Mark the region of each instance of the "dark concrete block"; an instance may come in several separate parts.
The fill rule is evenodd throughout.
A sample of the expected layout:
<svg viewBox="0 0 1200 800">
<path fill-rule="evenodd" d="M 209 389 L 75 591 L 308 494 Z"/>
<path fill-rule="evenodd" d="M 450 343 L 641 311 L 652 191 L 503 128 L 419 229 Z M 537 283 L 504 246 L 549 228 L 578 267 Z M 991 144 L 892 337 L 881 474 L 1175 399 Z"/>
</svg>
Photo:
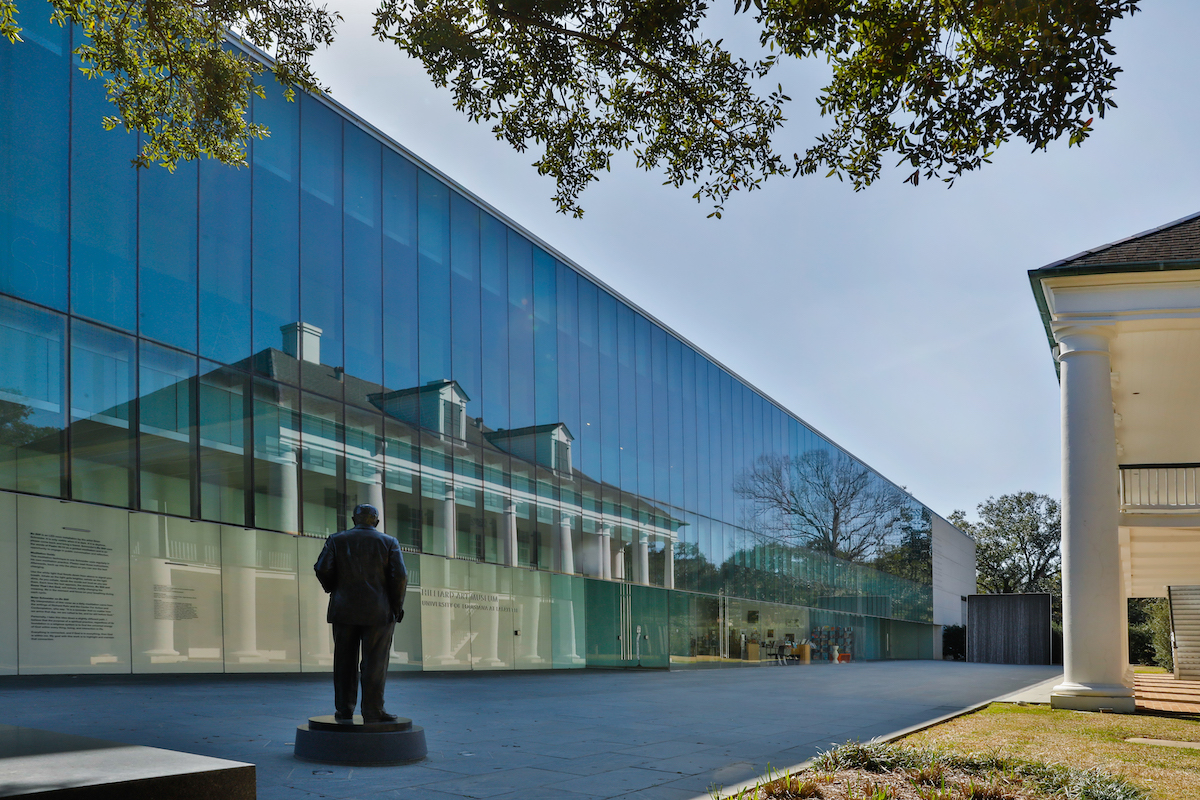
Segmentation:
<svg viewBox="0 0 1200 800">
<path fill-rule="evenodd" d="M 179 752 L 0 724 L 0 797 L 77 798 L 92 800 L 148 800 L 167 797 L 177 800 L 206 800 L 217 797 L 233 800 L 253 800 L 256 796 L 255 765 Z"/>
</svg>

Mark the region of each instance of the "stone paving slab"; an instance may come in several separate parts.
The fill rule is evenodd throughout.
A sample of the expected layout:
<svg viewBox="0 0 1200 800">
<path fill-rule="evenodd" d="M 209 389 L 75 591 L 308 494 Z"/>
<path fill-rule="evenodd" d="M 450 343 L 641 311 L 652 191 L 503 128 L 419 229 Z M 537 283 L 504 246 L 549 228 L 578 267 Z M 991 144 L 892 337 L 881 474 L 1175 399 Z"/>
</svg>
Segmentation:
<svg viewBox="0 0 1200 800">
<path fill-rule="evenodd" d="M 422 764 L 392 767 L 352 768 L 304 763 L 292 758 L 295 727 L 312 715 L 332 712 L 332 686 L 328 674 L 44 677 L 0 677 L 0 702 L 14 724 L 254 763 L 260 800 L 308 800 L 321 797 L 354 800 L 487 798 L 491 800 L 679 800 L 708 799 L 710 788 L 727 786 L 796 764 L 839 742 L 880 736 L 1034 685 L 1060 674 L 1060 668 L 917 661 L 679 671 L 567 671 L 524 673 L 402 673 L 389 676 L 388 708 L 425 727 L 431 756 Z"/>
</svg>

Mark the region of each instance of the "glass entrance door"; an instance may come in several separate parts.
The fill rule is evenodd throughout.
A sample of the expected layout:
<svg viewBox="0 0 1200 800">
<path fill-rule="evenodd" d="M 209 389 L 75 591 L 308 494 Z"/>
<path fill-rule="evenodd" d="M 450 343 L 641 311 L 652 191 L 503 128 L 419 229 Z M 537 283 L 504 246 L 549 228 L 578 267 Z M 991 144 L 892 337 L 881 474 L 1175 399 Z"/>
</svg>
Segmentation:
<svg viewBox="0 0 1200 800">
<path fill-rule="evenodd" d="M 650 668 L 669 668 L 668 594 L 664 589 L 618 582 L 587 580 L 587 623 L 587 666 L 592 667 Z"/>
</svg>

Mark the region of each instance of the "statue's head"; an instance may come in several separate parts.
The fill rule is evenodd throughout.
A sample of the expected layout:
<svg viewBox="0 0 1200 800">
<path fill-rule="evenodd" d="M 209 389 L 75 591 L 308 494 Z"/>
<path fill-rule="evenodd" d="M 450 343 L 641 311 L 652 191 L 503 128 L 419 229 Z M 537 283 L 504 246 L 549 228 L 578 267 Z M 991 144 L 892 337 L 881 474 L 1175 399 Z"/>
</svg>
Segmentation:
<svg viewBox="0 0 1200 800">
<path fill-rule="evenodd" d="M 380 521 L 380 515 L 378 510 L 373 506 L 369 504 L 360 504 L 355 507 L 352 517 L 354 524 L 360 526 L 377 527 Z"/>
</svg>

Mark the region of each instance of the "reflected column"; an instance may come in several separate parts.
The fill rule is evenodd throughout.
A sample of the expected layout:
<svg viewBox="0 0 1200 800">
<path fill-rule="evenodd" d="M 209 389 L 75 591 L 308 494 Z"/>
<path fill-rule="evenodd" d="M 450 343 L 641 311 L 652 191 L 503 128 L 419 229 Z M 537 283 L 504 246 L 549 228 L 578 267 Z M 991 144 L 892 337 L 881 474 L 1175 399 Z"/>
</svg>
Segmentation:
<svg viewBox="0 0 1200 800">
<path fill-rule="evenodd" d="M 159 530 L 156 539 L 157 552 L 149 558 L 151 583 L 155 600 L 158 600 L 160 592 L 159 587 L 169 588 L 172 584 L 172 570 L 169 562 L 169 540 L 166 517 L 155 515 Z M 153 613 L 151 647 L 143 652 L 151 657 L 151 663 L 157 663 L 186 660 L 186 656 L 180 659 L 178 651 L 174 648 L 174 630 L 175 624 L 172 618 L 160 618 L 159 613 Z M 169 602 L 171 598 L 170 593 L 164 593 L 163 598 Z"/>
<path fill-rule="evenodd" d="M 573 551 L 572 530 L 572 515 L 562 512 L 558 531 L 560 560 L 560 571 L 565 573 L 574 574 L 576 570 Z"/>
<path fill-rule="evenodd" d="M 598 540 L 598 564 L 600 571 L 599 577 L 605 580 L 612 580 L 612 555 L 611 544 L 612 526 L 608 523 L 602 523 Z"/>
<path fill-rule="evenodd" d="M 636 582 L 642 585 L 649 585 L 649 535 L 643 531 L 637 531 L 635 535 L 637 536 L 636 563 L 635 567 L 636 577 Z"/>
<path fill-rule="evenodd" d="M 382 464 L 378 464 L 373 475 L 373 482 L 368 486 L 366 491 L 367 503 L 375 507 L 379 514 L 379 522 L 376 529 L 385 533 L 384 491 L 384 472 Z M 376 460 L 382 460 L 377 455 Z"/>
<path fill-rule="evenodd" d="M 239 532 L 235 528 L 225 542 L 231 551 L 227 560 L 226 577 L 229 583 L 228 597 L 233 607 L 224 609 L 225 618 L 232 629 L 228 646 L 231 656 L 244 663 L 266 661 L 258 650 L 256 622 L 257 606 L 256 586 L 257 576 L 257 533 L 248 528 Z"/>
<path fill-rule="evenodd" d="M 664 543 L 664 587 L 667 589 L 675 589 L 674 570 L 674 541 L 671 537 L 667 536 Z"/>
<path fill-rule="evenodd" d="M 505 508 L 504 553 L 504 563 L 508 566 L 516 566 L 517 562 L 517 513 L 515 501 L 511 498 L 507 498 Z"/>
<path fill-rule="evenodd" d="M 299 516 L 298 467 L 299 453 L 295 447 L 282 446 L 277 469 L 272 471 L 272 478 L 278 483 L 270 488 L 273 496 L 279 498 L 280 508 L 279 524 L 282 530 L 289 533 L 299 533 Z"/>
<path fill-rule="evenodd" d="M 445 534 L 445 550 L 447 558 L 457 558 L 457 541 L 456 498 L 454 485 L 447 482 L 443 502 L 443 515 Z"/>
</svg>

